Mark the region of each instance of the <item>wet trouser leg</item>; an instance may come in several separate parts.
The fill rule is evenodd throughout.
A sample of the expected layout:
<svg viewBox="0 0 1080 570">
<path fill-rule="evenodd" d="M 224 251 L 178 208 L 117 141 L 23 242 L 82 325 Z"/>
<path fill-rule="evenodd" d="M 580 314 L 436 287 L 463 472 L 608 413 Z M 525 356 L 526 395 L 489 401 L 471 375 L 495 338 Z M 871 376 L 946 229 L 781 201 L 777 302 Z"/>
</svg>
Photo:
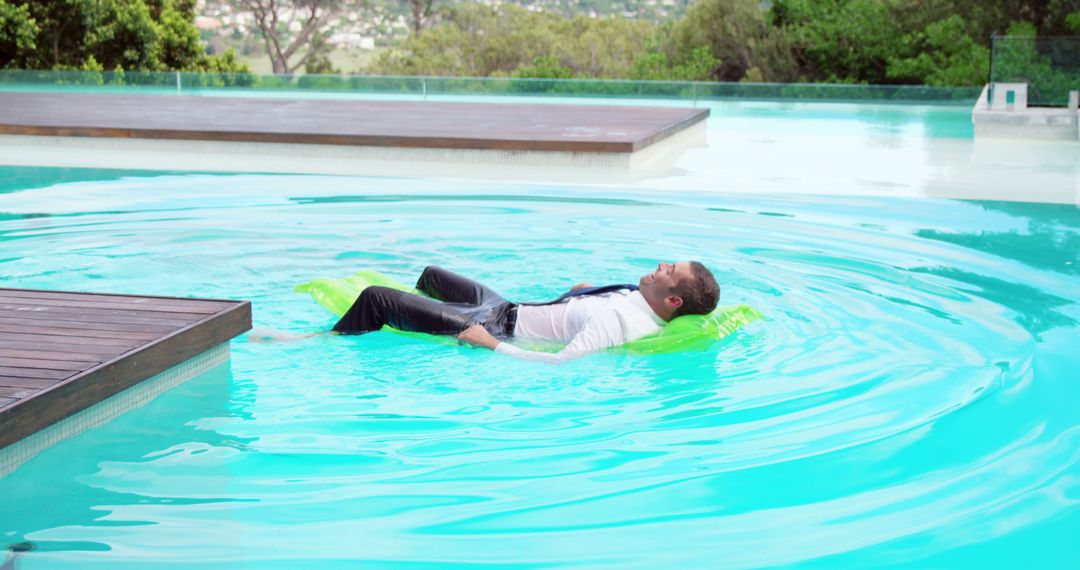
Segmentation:
<svg viewBox="0 0 1080 570">
<path fill-rule="evenodd" d="M 386 325 L 402 330 L 454 336 L 474 324 L 482 324 L 493 336 L 504 337 L 512 335 L 516 319 L 516 307 L 487 287 L 437 267 L 430 267 L 425 270 L 417 284 L 418 289 L 445 302 L 384 287 L 370 287 L 365 289 L 347 313 L 337 322 L 333 331 L 346 334 L 360 334 L 377 330 Z"/>
<path fill-rule="evenodd" d="M 443 303 L 439 301 L 385 287 L 373 286 L 365 289 L 350 309 L 332 329 L 336 332 L 350 334 L 359 334 L 378 330 L 387 325 L 401 330 L 425 332 L 436 334 L 457 334 L 472 324 L 472 314 L 478 308 L 472 305 Z"/>
<path fill-rule="evenodd" d="M 450 303 L 464 303 L 474 305 L 485 305 L 506 302 L 504 298 L 493 290 L 475 281 L 437 266 L 427 266 L 416 283 L 416 288 L 430 297 Z"/>
</svg>

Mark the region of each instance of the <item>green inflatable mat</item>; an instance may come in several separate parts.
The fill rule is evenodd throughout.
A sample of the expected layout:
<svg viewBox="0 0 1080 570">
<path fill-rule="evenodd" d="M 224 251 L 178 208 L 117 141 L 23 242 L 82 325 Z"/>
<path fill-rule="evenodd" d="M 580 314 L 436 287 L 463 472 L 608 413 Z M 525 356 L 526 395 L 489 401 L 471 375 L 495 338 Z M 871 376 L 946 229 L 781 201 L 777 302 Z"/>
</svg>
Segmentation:
<svg viewBox="0 0 1080 570">
<path fill-rule="evenodd" d="M 747 324 L 764 318 L 760 312 L 746 305 L 732 305 L 718 308 L 708 315 L 687 315 L 671 320 L 659 333 L 610 349 L 617 352 L 640 354 L 656 354 L 703 350 Z M 310 294 L 318 304 L 339 317 L 345 314 L 366 287 L 373 286 L 383 286 L 415 294 L 421 294 L 417 289 L 402 284 L 377 272 L 365 270 L 344 278 L 319 277 L 296 286 L 294 291 Z M 401 331 L 387 327 L 386 329 L 404 335 L 434 340 L 445 343 L 457 343 L 453 337 Z"/>
</svg>

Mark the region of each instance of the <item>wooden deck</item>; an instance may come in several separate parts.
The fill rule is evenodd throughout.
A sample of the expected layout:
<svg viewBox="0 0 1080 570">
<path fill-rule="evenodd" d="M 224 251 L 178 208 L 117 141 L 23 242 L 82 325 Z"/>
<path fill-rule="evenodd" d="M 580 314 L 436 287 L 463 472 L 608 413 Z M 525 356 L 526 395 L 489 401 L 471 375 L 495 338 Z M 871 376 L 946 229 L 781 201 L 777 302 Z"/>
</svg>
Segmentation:
<svg viewBox="0 0 1080 570">
<path fill-rule="evenodd" d="M 0 449 L 177 364 L 218 345 L 251 328 L 250 302 L 25 290 L 0 288 Z"/>
<path fill-rule="evenodd" d="M 257 142 L 422 148 L 613 153 L 633 153 L 708 118 L 708 109 L 589 105 L 384 101 L 94 94 L 75 94 L 0 92 L 0 134 Z"/>
</svg>

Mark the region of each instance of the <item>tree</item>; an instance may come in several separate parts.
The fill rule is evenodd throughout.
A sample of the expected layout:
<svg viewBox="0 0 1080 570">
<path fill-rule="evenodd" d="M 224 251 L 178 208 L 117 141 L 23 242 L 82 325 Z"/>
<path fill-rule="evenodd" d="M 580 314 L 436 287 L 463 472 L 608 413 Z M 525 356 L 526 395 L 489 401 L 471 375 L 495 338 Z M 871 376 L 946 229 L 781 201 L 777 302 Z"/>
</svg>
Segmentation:
<svg viewBox="0 0 1080 570">
<path fill-rule="evenodd" d="M 697 49 L 704 46 L 719 63 L 711 73 L 712 78 L 721 81 L 740 81 L 746 79 L 757 81 L 789 81 L 795 78 L 796 70 L 788 43 L 782 32 L 770 26 L 758 0 L 700 0 L 691 6 L 685 17 L 676 24 L 673 33 L 675 51 L 674 64 L 682 64 L 693 60 Z"/>
<path fill-rule="evenodd" d="M 187 71 L 220 70 L 224 72 L 250 72 L 230 55 L 212 57 L 206 53 L 194 25 L 194 2 L 190 0 L 82 0 L 0 0 L 0 67 L 44 69 L 154 71 L 176 70 Z"/>
<path fill-rule="evenodd" d="M 35 49 L 21 54 L 22 65 L 34 69 L 44 69 L 80 66 L 87 58 L 86 41 L 88 21 L 93 18 L 89 3 L 79 0 L 66 1 L 60 0 L 33 2 L 18 0 L 7 0 L 8 4 L 27 8 L 30 16 L 36 24 L 37 31 L 34 39 Z"/>
<path fill-rule="evenodd" d="M 328 20 L 347 9 L 346 0 L 242 0 L 242 5 L 252 12 L 263 37 L 267 53 L 271 61 L 273 74 L 291 74 L 305 65 L 307 60 L 315 54 L 310 47 L 310 42 Z"/>
<path fill-rule="evenodd" d="M 35 39 L 38 32 L 37 24 L 30 15 L 28 6 L 15 6 L 0 0 L 0 67 L 19 67 L 25 65 L 25 58 L 36 49 Z"/>
<path fill-rule="evenodd" d="M 980 40 L 989 38 L 992 33 L 1002 34 L 1012 23 L 1021 21 L 1031 23 L 1039 35 L 1066 35 L 1071 31 L 1068 22 L 1069 14 L 1080 10 L 1080 0 L 995 0 L 991 2 L 983 0 L 948 0 L 945 4 L 949 13 L 963 16 L 971 25 L 970 34 Z"/>
<path fill-rule="evenodd" d="M 444 11 L 441 24 L 419 34 L 413 34 L 397 48 L 384 52 L 369 68 L 376 73 L 414 75 L 495 76 L 606 78 L 630 77 L 636 57 L 645 50 L 646 43 L 654 33 L 654 26 L 646 22 L 617 18 L 590 18 L 583 16 L 570 19 L 547 13 L 531 12 L 519 6 L 507 4 L 496 8 L 475 4 L 461 4 Z"/>
<path fill-rule="evenodd" d="M 159 31 L 151 17 L 149 8 L 144 2 L 104 2 L 90 7 L 97 12 L 93 17 L 97 25 L 88 27 L 85 42 L 86 49 L 107 69 L 121 67 L 129 70 L 138 69 L 156 70 L 163 68 L 159 59 L 158 40 Z"/>
<path fill-rule="evenodd" d="M 512 75 L 517 78 L 550 79 L 566 79 L 573 78 L 573 70 L 563 66 L 554 56 L 540 56 L 534 60 L 532 64 L 524 64 L 520 65 L 513 71 Z"/>
<path fill-rule="evenodd" d="M 770 15 L 774 24 L 786 30 L 802 73 L 806 79 L 839 83 L 889 83 L 888 60 L 899 55 L 896 50 L 903 33 L 898 27 L 891 3 L 905 0 L 777 0 L 772 6 Z"/>
<path fill-rule="evenodd" d="M 412 21 L 413 33 L 420 33 L 424 26 L 430 22 L 433 12 L 434 0 L 399 0 L 403 3 L 410 9 Z"/>
<path fill-rule="evenodd" d="M 985 82 L 989 71 L 989 50 L 986 46 L 976 42 L 967 34 L 963 18 L 955 14 L 930 25 L 924 30 L 908 34 L 903 38 L 904 50 L 912 55 L 897 56 L 889 59 L 887 73 L 890 78 L 909 83 L 917 83 L 938 86 L 957 86 L 980 85 Z"/>
<path fill-rule="evenodd" d="M 1080 33 L 1080 11 L 1076 11 L 1067 15 L 1066 20 L 1066 24 L 1072 31 L 1076 33 Z"/>
<path fill-rule="evenodd" d="M 305 73 L 310 74 L 336 74 L 341 72 L 335 68 L 329 56 L 330 50 L 327 41 L 326 33 L 318 32 L 313 35 L 310 43 L 309 54 L 304 67 Z"/>
<path fill-rule="evenodd" d="M 535 13 L 506 2 L 495 7 L 460 2 L 441 12 L 439 24 L 414 33 L 397 48 L 383 52 L 368 71 L 387 74 L 506 76 L 537 78 L 608 78 L 787 82 L 793 80 L 879 84 L 980 85 L 987 78 L 989 32 L 1005 30 L 1014 20 L 1030 21 L 1039 34 L 1058 33 L 1072 26 L 1080 30 L 1080 0 L 802 0 L 773 0 L 767 12 L 759 0 L 696 0 L 680 21 L 658 25 L 624 18 L 560 17 L 549 12 Z M 582 0 L 576 7 L 611 11 L 617 3 L 613 0 Z M 424 0 L 397 0 L 422 8 Z"/>
</svg>

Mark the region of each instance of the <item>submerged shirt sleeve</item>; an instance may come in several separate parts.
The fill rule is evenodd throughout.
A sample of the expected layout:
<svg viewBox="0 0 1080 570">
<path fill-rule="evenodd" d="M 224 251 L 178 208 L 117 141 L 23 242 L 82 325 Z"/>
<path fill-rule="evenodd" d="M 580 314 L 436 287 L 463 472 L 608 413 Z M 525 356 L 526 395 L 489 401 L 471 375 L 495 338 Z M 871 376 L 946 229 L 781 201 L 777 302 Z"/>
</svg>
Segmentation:
<svg viewBox="0 0 1080 570">
<path fill-rule="evenodd" d="M 494 350 L 499 353 L 517 358 L 539 362 L 556 363 L 563 362 L 626 343 L 626 330 L 618 313 L 614 310 L 606 310 L 590 319 L 586 325 L 571 341 L 564 349 L 557 353 L 550 353 L 526 350 L 502 341 Z"/>
</svg>

